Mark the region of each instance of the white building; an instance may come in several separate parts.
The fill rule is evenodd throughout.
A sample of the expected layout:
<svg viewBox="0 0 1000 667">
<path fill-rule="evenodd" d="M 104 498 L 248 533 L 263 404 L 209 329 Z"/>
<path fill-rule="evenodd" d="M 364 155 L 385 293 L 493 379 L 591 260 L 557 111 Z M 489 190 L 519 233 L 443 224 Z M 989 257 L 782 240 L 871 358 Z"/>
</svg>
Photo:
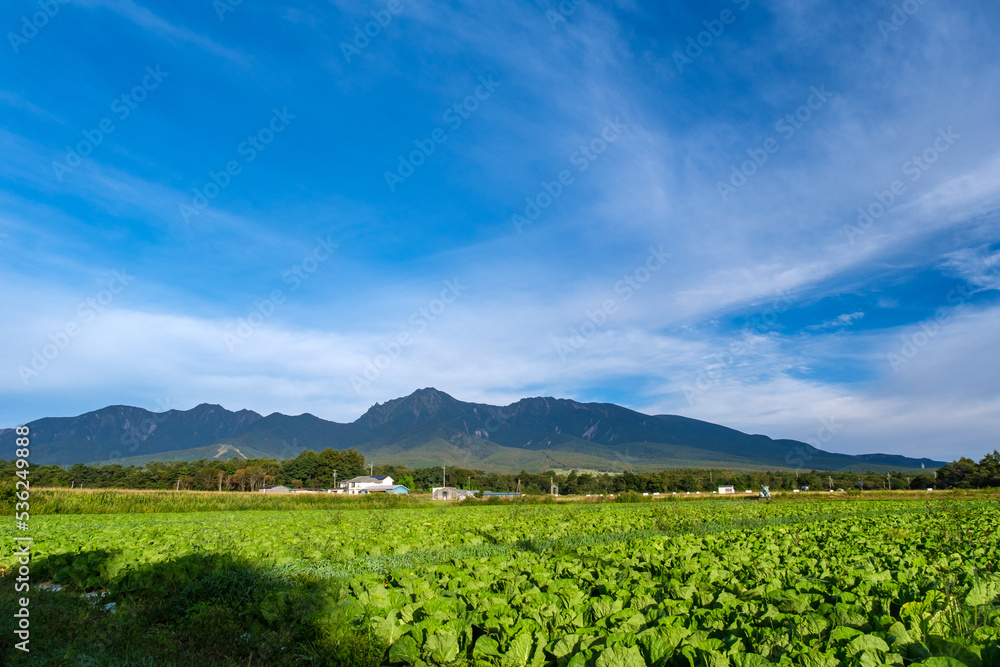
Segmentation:
<svg viewBox="0 0 1000 667">
<path fill-rule="evenodd" d="M 735 494 L 736 492 L 735 487 L 731 485 L 724 486 L 718 486 L 718 494 L 722 495 L 725 494 Z"/>
<path fill-rule="evenodd" d="M 359 476 L 348 480 L 340 484 L 341 492 L 353 495 L 359 494 L 364 490 L 373 487 L 389 487 L 394 485 L 394 480 L 388 476 Z"/>
<path fill-rule="evenodd" d="M 461 500 L 467 498 L 475 498 L 476 491 L 458 489 L 453 487 L 434 487 L 432 490 L 432 500 Z"/>
</svg>

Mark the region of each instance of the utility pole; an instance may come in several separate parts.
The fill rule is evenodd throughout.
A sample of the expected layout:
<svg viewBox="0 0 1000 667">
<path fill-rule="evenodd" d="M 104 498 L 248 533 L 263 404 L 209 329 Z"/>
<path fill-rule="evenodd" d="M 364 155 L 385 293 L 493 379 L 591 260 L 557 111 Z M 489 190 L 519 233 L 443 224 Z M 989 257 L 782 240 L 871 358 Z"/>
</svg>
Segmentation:
<svg viewBox="0 0 1000 667">
<path fill-rule="evenodd" d="M 887 473 L 887 489 L 890 490 L 891 490 L 891 484 L 890 473 Z"/>
<path fill-rule="evenodd" d="M 175 491 L 179 491 L 179 488 L 180 478 L 178 478 L 177 483 L 175 489 Z"/>
<path fill-rule="evenodd" d="M 336 483 L 337 473 L 337 469 L 333 469 L 333 486 L 335 490 L 337 487 Z"/>
<path fill-rule="evenodd" d="M 446 486 L 446 466 L 442 466 L 442 487 Z"/>
<path fill-rule="evenodd" d="M 832 476 L 828 476 L 828 479 L 830 490 L 833 490 L 833 487 Z"/>
<path fill-rule="evenodd" d="M 369 464 L 370 468 L 370 475 L 368 475 L 373 477 L 373 463 L 371 463 Z"/>
</svg>

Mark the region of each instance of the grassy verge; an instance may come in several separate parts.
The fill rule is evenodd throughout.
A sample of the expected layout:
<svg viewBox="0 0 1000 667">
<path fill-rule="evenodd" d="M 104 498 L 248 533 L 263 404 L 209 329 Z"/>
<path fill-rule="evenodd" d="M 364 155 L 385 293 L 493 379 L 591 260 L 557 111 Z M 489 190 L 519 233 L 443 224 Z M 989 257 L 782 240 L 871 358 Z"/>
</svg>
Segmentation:
<svg viewBox="0 0 1000 667">
<path fill-rule="evenodd" d="M 359 495 L 321 494 L 265 494 L 259 493 L 151 490 L 41 488 L 31 489 L 31 515 L 78 514 L 131 514 L 287 510 L 352 510 L 413 509 L 430 506 L 473 505 L 547 504 L 552 502 L 589 504 L 611 502 L 658 502 L 751 501 L 756 497 L 745 494 L 721 496 L 708 493 L 649 496 L 628 492 L 613 496 L 565 496 L 557 498 L 550 496 L 528 496 L 518 499 L 472 499 L 455 502 L 433 502 L 428 494 L 416 494 L 405 496 L 386 494 Z M 977 499 L 1000 498 L 1000 489 L 960 490 L 942 491 L 867 491 L 862 494 L 815 492 L 798 493 L 780 492 L 773 494 L 777 501 L 877 500 L 928 499 Z M 13 487 L 0 489 L 0 511 L 9 514 L 14 510 Z"/>
<path fill-rule="evenodd" d="M 27 654 L 13 648 L 6 638 L 13 637 L 14 619 L 4 620 L 3 661 L 4 665 L 157 665 L 241 666 L 326 665 L 364 666 L 381 664 L 387 648 L 370 633 L 363 620 L 338 614 L 339 584 L 284 576 L 220 556 L 189 555 L 170 563 L 155 564 L 139 575 L 145 581 L 171 580 L 170 588 L 153 585 L 113 594 L 116 601 L 110 609 L 103 598 L 65 591 L 34 590 L 31 605 L 31 652 Z M 7 609 L 16 608 L 12 576 L 0 577 L 0 603 Z"/>
<path fill-rule="evenodd" d="M 331 494 L 272 494 L 241 492 L 97 489 L 32 488 L 31 493 L 31 515 L 69 514 L 133 514 L 232 511 L 332 509 L 336 510 L 414 508 L 430 502 L 429 498 L 389 494 L 353 495 Z M 0 493 L 0 511 L 9 513 L 13 510 L 14 496 Z"/>
</svg>

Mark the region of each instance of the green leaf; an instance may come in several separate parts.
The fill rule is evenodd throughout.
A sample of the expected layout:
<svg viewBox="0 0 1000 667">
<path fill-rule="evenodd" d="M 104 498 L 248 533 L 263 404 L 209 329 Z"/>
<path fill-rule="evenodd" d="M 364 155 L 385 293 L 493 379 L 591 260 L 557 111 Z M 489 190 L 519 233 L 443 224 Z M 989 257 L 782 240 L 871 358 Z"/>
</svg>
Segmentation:
<svg viewBox="0 0 1000 667">
<path fill-rule="evenodd" d="M 675 651 L 677 644 L 672 643 L 662 637 L 654 635 L 647 635 L 639 639 L 639 643 L 643 650 L 648 664 L 657 664 L 663 659 L 671 656 Z"/>
<path fill-rule="evenodd" d="M 828 654 L 822 653 L 809 652 L 798 656 L 803 667 L 839 667 L 840 661 Z"/>
<path fill-rule="evenodd" d="M 579 644 L 579 636 L 575 634 L 569 634 L 560 638 L 549 650 L 557 659 L 567 656 L 576 651 Z"/>
<path fill-rule="evenodd" d="M 864 651 L 868 651 L 885 653 L 889 651 L 889 645 L 882 639 L 873 635 L 864 635 L 853 638 L 848 644 L 846 648 L 848 655 L 856 655 Z"/>
<path fill-rule="evenodd" d="M 931 657 L 920 663 L 915 663 L 914 667 L 920 666 L 927 667 L 968 667 L 963 662 L 951 657 Z"/>
<path fill-rule="evenodd" d="M 623 607 L 622 600 L 603 597 L 592 603 L 591 607 L 595 620 L 604 618 L 614 613 L 620 611 Z"/>
<path fill-rule="evenodd" d="M 908 644 L 914 641 L 911 637 L 905 626 L 901 622 L 896 622 L 888 629 L 888 634 L 895 638 L 898 644 Z"/>
<path fill-rule="evenodd" d="M 508 646 L 503 656 L 502 665 L 513 667 L 521 667 L 528 664 L 531 656 L 531 652 L 534 644 L 532 636 L 526 633 L 522 633 L 517 636 Z"/>
<path fill-rule="evenodd" d="M 456 601 L 454 598 L 438 597 L 427 599 L 420 608 L 414 612 L 414 617 L 418 620 L 422 620 L 428 618 L 434 618 L 442 620 L 448 620 L 455 617 L 457 609 Z"/>
<path fill-rule="evenodd" d="M 420 658 L 420 652 L 412 636 L 407 635 L 402 637 L 391 646 L 389 652 L 389 663 L 405 663 L 412 664 L 417 662 Z"/>
<path fill-rule="evenodd" d="M 497 641 L 489 636 L 483 635 L 476 642 L 473 653 L 473 658 L 494 657 L 500 657 L 499 645 Z"/>
<path fill-rule="evenodd" d="M 596 662 L 596 667 L 646 667 L 646 664 L 641 653 L 638 648 L 634 646 L 626 648 L 621 646 L 615 646 L 602 651 L 598 656 Z"/>
<path fill-rule="evenodd" d="M 853 639 L 853 638 L 864 635 L 861 631 L 848 627 L 837 627 L 832 632 L 830 638 L 830 643 L 835 643 Z"/>
<path fill-rule="evenodd" d="M 801 637 L 810 637 L 823 634 L 830 627 L 830 622 L 818 614 L 812 613 L 802 615 L 796 626 L 797 634 Z"/>
<path fill-rule="evenodd" d="M 955 658 L 968 667 L 981 667 L 982 663 L 981 656 L 981 649 L 977 647 L 967 645 L 962 639 L 952 638 L 948 640 L 935 636 L 930 636 L 927 641 L 927 645 L 931 652 L 937 656 Z"/>
<path fill-rule="evenodd" d="M 393 644 L 399 638 L 408 631 L 408 626 L 399 622 L 397 616 L 397 612 L 393 611 L 386 618 L 378 619 L 373 622 L 373 629 L 376 635 L 389 645 Z"/>
<path fill-rule="evenodd" d="M 424 650 L 429 652 L 430 656 L 435 662 L 442 663 L 448 663 L 452 662 L 457 658 L 459 651 L 458 637 L 456 632 L 452 630 L 439 630 L 428 638 L 424 645 Z"/>
<path fill-rule="evenodd" d="M 998 593 L 998 587 L 993 581 L 981 581 L 972 587 L 966 598 L 966 604 L 973 606 L 979 606 L 991 603 Z"/>
<path fill-rule="evenodd" d="M 609 628 L 614 628 L 616 632 L 634 633 L 643 627 L 646 623 L 645 617 L 639 611 L 632 609 L 624 609 L 613 614 L 607 619 L 607 624 Z"/>
<path fill-rule="evenodd" d="M 278 592 L 268 596 L 260 603 L 260 613 L 268 623 L 272 623 L 283 618 L 286 607 L 286 601 L 285 594 Z"/>
<path fill-rule="evenodd" d="M 858 613 L 857 608 L 853 605 L 838 604 L 832 616 L 832 620 L 836 625 L 858 628 L 864 627 L 867 623 L 867 619 L 862 614 Z"/>
<path fill-rule="evenodd" d="M 734 667 L 764 667 L 772 664 L 762 656 L 752 653 L 738 653 L 731 656 L 731 661 Z"/>
</svg>

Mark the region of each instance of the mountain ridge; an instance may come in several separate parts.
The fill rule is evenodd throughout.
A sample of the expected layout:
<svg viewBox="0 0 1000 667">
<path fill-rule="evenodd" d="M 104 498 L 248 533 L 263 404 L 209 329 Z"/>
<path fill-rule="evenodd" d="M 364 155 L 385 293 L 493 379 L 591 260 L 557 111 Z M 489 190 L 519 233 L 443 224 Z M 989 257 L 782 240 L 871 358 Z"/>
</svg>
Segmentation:
<svg viewBox="0 0 1000 667">
<path fill-rule="evenodd" d="M 690 467 L 761 469 L 765 468 L 878 471 L 940 467 L 944 462 L 886 454 L 847 455 L 824 451 L 802 442 L 740 432 L 729 427 L 675 415 L 648 415 L 611 403 L 586 403 L 551 397 L 528 397 L 503 406 L 464 402 L 434 388 L 421 388 L 406 396 L 375 404 L 352 423 L 335 423 L 307 413 L 291 416 L 276 412 L 263 416 L 251 410 L 230 411 L 217 404 L 202 403 L 186 411 L 174 410 L 158 413 L 130 406 L 114 405 L 73 417 L 44 418 L 31 422 L 33 462 L 45 464 L 116 463 L 136 465 L 152 460 L 215 458 L 223 454 L 288 459 L 305 449 L 354 448 L 378 464 L 415 466 L 456 465 L 500 472 L 553 468 L 575 468 L 615 472 Z M 12 429 L 0 430 L 0 447 L 15 436 Z"/>
</svg>

